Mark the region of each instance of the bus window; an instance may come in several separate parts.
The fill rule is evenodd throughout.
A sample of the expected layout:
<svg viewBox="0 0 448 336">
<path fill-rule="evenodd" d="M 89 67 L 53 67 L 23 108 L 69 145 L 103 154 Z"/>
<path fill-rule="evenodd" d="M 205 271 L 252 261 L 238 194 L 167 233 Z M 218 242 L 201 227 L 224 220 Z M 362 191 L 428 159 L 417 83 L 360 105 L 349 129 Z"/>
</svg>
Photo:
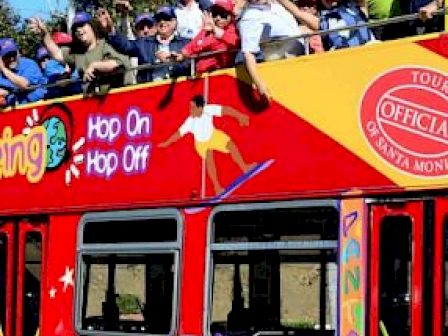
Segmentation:
<svg viewBox="0 0 448 336">
<path fill-rule="evenodd" d="M 333 208 L 320 208 L 316 209 L 275 209 L 222 212 L 215 215 L 213 223 L 213 241 L 211 245 L 212 259 L 212 275 L 210 329 L 212 335 L 222 334 L 237 335 L 253 334 L 261 331 L 268 332 L 290 331 L 297 335 L 334 335 L 336 327 L 336 291 L 337 273 L 336 256 L 338 225 L 338 212 Z"/>
<path fill-rule="evenodd" d="M 23 336 L 35 336 L 39 327 L 40 305 L 40 298 L 42 258 L 42 235 L 38 232 L 30 232 L 26 234 L 25 247 L 25 271 L 23 293 L 24 293 L 23 314 Z"/>
<path fill-rule="evenodd" d="M 92 330 L 100 330 L 158 334 L 167 334 L 171 332 L 172 319 L 174 284 L 174 271 L 175 259 L 173 254 L 167 253 L 166 254 L 110 255 L 85 256 L 84 263 L 89 271 L 86 275 L 90 280 L 86 285 L 87 294 L 85 315 L 83 315 L 83 329 Z"/>
<path fill-rule="evenodd" d="M 154 218 L 132 220 L 132 212 L 128 220 L 121 219 L 103 221 L 97 220 L 84 223 L 79 258 L 79 263 L 82 280 L 78 292 L 77 327 L 83 331 L 95 331 L 107 335 L 112 332 L 143 334 L 173 334 L 176 322 L 176 302 L 178 263 L 180 248 L 179 226 L 177 218 Z"/>
<path fill-rule="evenodd" d="M 394 335 L 401 336 L 410 335 L 410 320 L 411 260 L 411 234 L 412 224 L 409 217 L 399 216 L 385 218 L 381 226 L 380 237 L 380 261 L 379 265 L 380 271 L 380 285 L 379 289 L 380 297 L 380 306 L 379 313 L 380 319 L 390 335 Z"/>
<path fill-rule="evenodd" d="M 0 335 L 3 335 L 5 333 L 6 315 L 6 285 L 7 273 L 6 275 L 7 269 L 7 236 L 0 233 Z"/>
</svg>

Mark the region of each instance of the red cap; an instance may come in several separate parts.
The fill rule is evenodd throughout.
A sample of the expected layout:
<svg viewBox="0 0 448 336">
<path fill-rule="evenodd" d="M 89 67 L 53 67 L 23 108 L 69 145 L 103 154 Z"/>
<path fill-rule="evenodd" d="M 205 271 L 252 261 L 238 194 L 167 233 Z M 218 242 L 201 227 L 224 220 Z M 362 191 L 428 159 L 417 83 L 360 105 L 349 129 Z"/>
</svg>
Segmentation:
<svg viewBox="0 0 448 336">
<path fill-rule="evenodd" d="M 68 34 L 63 32 L 56 32 L 52 34 L 52 38 L 54 42 L 58 45 L 69 45 L 72 43 L 72 39 L 71 35 Z"/>
<path fill-rule="evenodd" d="M 212 7 L 215 6 L 222 8 L 227 11 L 231 13 L 232 13 L 234 8 L 234 4 L 232 0 L 215 0 L 213 3 Z"/>
</svg>

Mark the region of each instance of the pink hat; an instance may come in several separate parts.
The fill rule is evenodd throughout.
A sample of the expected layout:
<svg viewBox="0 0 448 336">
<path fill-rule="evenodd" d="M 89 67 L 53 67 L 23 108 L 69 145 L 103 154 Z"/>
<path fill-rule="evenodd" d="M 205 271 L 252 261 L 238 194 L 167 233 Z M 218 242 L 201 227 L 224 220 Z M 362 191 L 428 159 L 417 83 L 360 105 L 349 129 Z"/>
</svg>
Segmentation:
<svg viewBox="0 0 448 336">
<path fill-rule="evenodd" d="M 232 13 L 234 8 L 234 4 L 232 0 L 215 0 L 212 6 L 210 7 L 215 7 L 213 6 L 219 7 L 231 13 Z"/>
<path fill-rule="evenodd" d="M 63 32 L 55 32 L 52 34 L 52 38 L 56 44 L 60 46 L 63 45 L 69 45 L 72 43 L 72 39 L 71 35 L 68 34 Z"/>
</svg>

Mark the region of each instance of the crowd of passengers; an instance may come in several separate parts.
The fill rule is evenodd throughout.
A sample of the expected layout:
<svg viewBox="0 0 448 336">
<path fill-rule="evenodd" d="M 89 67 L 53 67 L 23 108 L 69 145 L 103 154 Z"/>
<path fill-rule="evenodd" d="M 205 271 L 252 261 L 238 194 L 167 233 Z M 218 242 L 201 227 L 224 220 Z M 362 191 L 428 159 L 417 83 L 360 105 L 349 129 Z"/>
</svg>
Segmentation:
<svg viewBox="0 0 448 336">
<path fill-rule="evenodd" d="M 294 3 L 289 0 L 188 0 L 181 0 L 174 6 L 161 6 L 153 14 L 145 12 L 136 15 L 132 25 L 130 15 L 132 8 L 129 0 L 116 0 L 116 8 L 119 14 L 119 22 L 114 22 L 106 8 L 97 8 L 93 17 L 87 12 L 76 12 L 70 28 L 71 34 L 61 32 L 50 32 L 45 23 L 37 17 L 30 19 L 29 28 L 42 38 L 42 46 L 36 51 L 35 60 L 21 56 L 16 42 L 10 38 L 0 38 L 0 107 L 8 106 L 95 90 L 107 92 L 108 88 L 185 76 L 191 73 L 189 59 L 201 53 L 223 51 L 198 58 L 195 67 L 196 73 L 203 73 L 244 63 L 259 93 L 268 97 L 269 90 L 257 72 L 256 64 L 264 60 L 321 52 L 366 44 L 382 40 L 431 31 L 433 14 L 439 9 L 444 7 L 444 0 L 408 0 L 409 7 L 399 12 L 383 11 L 392 0 L 298 0 Z M 314 35 L 309 38 L 284 39 L 265 48 L 261 48 L 265 40 L 293 37 L 318 31 L 365 23 L 370 19 L 381 19 L 405 13 L 420 13 L 420 20 L 378 29 L 374 31 L 367 27 L 351 30 L 343 30 L 321 35 Z M 134 68 L 138 65 L 150 65 L 139 68 L 137 73 L 125 70 Z M 58 85 L 44 85 L 53 83 Z"/>
</svg>

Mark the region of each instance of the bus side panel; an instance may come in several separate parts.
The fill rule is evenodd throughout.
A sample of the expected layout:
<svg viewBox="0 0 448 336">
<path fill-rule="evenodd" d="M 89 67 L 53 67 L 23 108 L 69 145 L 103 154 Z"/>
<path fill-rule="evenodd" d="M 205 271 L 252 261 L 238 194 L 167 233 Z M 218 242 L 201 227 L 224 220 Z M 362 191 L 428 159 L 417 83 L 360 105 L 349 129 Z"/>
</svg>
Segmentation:
<svg viewBox="0 0 448 336">
<path fill-rule="evenodd" d="M 183 225 L 184 233 L 184 239 L 182 249 L 181 277 L 180 294 L 180 300 L 179 304 L 180 308 L 180 335 L 202 335 L 204 301 L 205 275 L 207 270 L 206 263 L 206 248 L 208 243 L 207 230 L 210 211 L 208 209 L 195 214 L 189 215 L 184 213 L 184 221 Z"/>
<path fill-rule="evenodd" d="M 74 290 L 76 243 L 77 227 L 80 220 L 80 215 L 58 215 L 50 217 L 48 228 L 48 239 L 46 283 L 44 287 L 48 289 L 43 295 L 42 302 L 42 335 L 75 335 L 73 318 L 74 314 Z"/>
</svg>

